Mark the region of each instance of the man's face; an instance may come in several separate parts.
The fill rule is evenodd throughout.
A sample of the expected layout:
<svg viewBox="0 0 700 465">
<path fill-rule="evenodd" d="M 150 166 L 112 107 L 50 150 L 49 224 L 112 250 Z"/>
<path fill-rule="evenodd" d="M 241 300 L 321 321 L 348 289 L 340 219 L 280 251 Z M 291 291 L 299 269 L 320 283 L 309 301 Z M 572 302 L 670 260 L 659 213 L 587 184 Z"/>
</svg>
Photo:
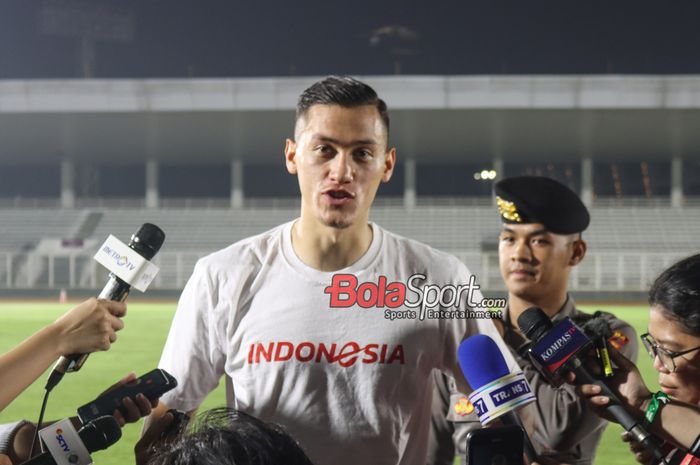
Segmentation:
<svg viewBox="0 0 700 465">
<path fill-rule="evenodd" d="M 375 107 L 370 105 L 352 108 L 346 108 L 336 105 L 313 105 L 297 124 L 296 141 L 287 140 L 285 151 L 287 169 L 290 173 L 298 175 L 302 199 L 302 216 L 311 215 L 323 225 L 338 228 L 346 228 L 360 221 L 365 222 L 380 182 L 387 182 L 391 177 L 395 161 L 395 149 L 387 150 L 387 132 Z"/>
<path fill-rule="evenodd" d="M 578 263 L 585 253 L 585 245 L 582 240 L 578 240 L 578 235 L 561 235 L 548 232 L 542 224 L 535 223 L 531 224 L 505 224 L 499 238 L 499 261 L 501 274 L 509 293 L 529 301 L 534 302 L 566 291 L 570 267 Z"/>
</svg>

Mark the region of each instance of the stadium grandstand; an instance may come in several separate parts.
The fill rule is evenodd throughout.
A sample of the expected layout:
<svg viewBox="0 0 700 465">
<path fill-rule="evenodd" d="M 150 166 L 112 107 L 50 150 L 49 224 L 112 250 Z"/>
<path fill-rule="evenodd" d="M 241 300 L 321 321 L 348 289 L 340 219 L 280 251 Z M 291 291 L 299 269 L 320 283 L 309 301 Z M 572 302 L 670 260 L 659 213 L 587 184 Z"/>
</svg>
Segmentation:
<svg viewBox="0 0 700 465">
<path fill-rule="evenodd" d="M 316 78 L 135 80 L 43 80 L 0 83 L 0 152 L 4 153 L 0 197 L 0 288 L 5 291 L 73 289 L 92 290 L 103 280 L 103 273 L 90 257 L 109 233 L 125 241 L 144 220 L 160 225 L 167 233 L 167 241 L 156 261 L 163 269 L 152 288 L 176 294 L 183 286 L 197 258 L 298 215 L 296 179 L 285 172 L 282 156 L 283 141 L 291 135 L 296 94 Z M 400 161 L 393 180 L 382 187 L 371 219 L 396 232 L 453 253 L 477 273 L 484 290 L 500 291 L 495 239 L 499 226 L 491 194 L 493 182 L 504 175 L 539 174 L 557 178 L 579 192 L 592 209 L 593 223 L 586 235 L 590 245 L 589 258 L 573 273 L 572 288 L 599 297 L 623 291 L 636 295 L 645 290 L 657 271 L 696 248 L 692 232 L 700 230 L 700 134 L 692 130 L 700 121 L 700 78 L 672 76 L 561 76 L 427 77 L 387 76 L 366 78 L 387 100 L 392 112 L 391 143 L 397 147 Z"/>
<path fill-rule="evenodd" d="M 301 91 L 324 75 L 351 75 L 369 83 L 388 104 L 391 120 L 389 142 L 398 152 L 392 181 L 381 185 L 369 218 L 389 230 L 453 254 L 469 267 L 487 298 L 506 296 L 498 264 L 499 217 L 493 196 L 494 183 L 503 177 L 526 174 L 553 177 L 580 194 L 593 219 L 583 236 L 589 243 L 586 258 L 572 270 L 568 290 L 583 311 L 606 310 L 632 325 L 638 334 L 650 332 L 647 293 L 654 276 L 679 258 L 698 253 L 697 237 L 700 227 L 700 60 L 694 59 L 700 46 L 700 2 L 695 0 L 590 2 L 456 1 L 249 2 L 176 0 L 0 0 L 0 353 L 6 352 L 86 297 L 96 296 L 109 272 L 92 258 L 110 234 L 126 243 L 144 221 L 161 226 L 167 238 L 154 260 L 161 270 L 145 294 L 131 294 L 126 329 L 110 352 L 94 354 L 82 372 L 68 376 L 51 398 L 46 419 L 74 416 L 76 409 L 128 372 L 145 373 L 157 365 L 179 297 L 198 259 L 243 238 L 262 232 L 299 216 L 299 185 L 284 165 L 284 140 L 293 136 L 296 99 Z M 593 465 L 628 465 L 634 461 L 615 426 L 605 432 Z M 0 423 L 36 418 L 44 382 L 36 382 L 0 414 Z M 122 440 L 98 459 L 104 465 L 131 464 L 140 427 L 124 427 Z M 227 377 L 202 405 L 200 411 L 235 399 L 232 386 L 267 377 L 256 373 L 238 381 Z M 411 370 L 388 366 L 394 398 Z M 640 352 L 638 363 L 645 380 L 654 380 L 656 360 Z M 422 344 L 422 330 L 406 334 L 406 347 Z M 334 329 L 319 340 L 342 340 Z M 337 386 L 352 378 L 327 376 Z M 384 393 L 365 395 L 383 405 Z M 274 380 L 300 380 L 287 372 Z M 334 405 L 349 404 L 344 396 L 335 396 Z M 278 403 L 285 415 L 291 396 Z M 337 332 L 352 334 L 342 322 Z M 251 332 L 240 340 L 260 338 Z M 375 448 L 370 434 L 366 449 Z"/>
<path fill-rule="evenodd" d="M 483 290 L 500 292 L 495 246 L 498 223 L 491 197 L 493 182 L 506 175 L 539 174 L 559 179 L 579 193 L 592 210 L 589 257 L 572 275 L 572 289 L 591 298 L 607 298 L 607 292 L 640 296 L 654 274 L 677 257 L 698 250 L 693 236 L 700 225 L 700 69 L 687 53 L 700 45 L 696 24 L 698 3 L 685 0 L 665 9 L 652 2 L 622 2 L 612 5 L 513 3 L 509 5 L 453 3 L 438 9 L 429 4 L 355 1 L 352 9 L 330 3 L 314 13 L 281 1 L 276 7 L 222 1 L 201 9 L 195 2 L 39 0 L 0 3 L 0 293 L 55 293 L 59 288 L 91 293 L 104 277 L 90 256 L 109 233 L 125 241 L 140 223 L 148 220 L 163 227 L 168 239 L 156 260 L 163 268 L 152 288 L 173 296 L 181 289 L 198 257 L 297 216 L 297 180 L 285 172 L 282 157 L 283 140 L 291 135 L 296 95 L 323 74 L 358 74 L 377 89 L 392 111 L 391 143 L 397 147 L 399 163 L 391 183 L 382 186 L 371 218 L 394 231 L 456 254 L 479 275 Z M 283 24 L 296 24 L 293 35 Z"/>
</svg>

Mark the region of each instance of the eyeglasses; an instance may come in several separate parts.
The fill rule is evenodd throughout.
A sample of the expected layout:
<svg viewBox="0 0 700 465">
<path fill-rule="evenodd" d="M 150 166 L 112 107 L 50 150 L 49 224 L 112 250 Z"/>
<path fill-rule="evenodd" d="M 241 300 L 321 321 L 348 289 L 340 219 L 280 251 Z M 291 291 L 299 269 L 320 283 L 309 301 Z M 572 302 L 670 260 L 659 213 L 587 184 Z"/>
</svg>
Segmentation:
<svg viewBox="0 0 700 465">
<path fill-rule="evenodd" d="M 649 333 L 645 333 L 640 336 L 647 353 L 653 358 L 658 356 L 660 361 L 667 370 L 673 373 L 677 368 L 674 359 L 678 357 L 700 349 L 700 346 L 690 349 L 678 352 L 674 351 L 670 351 L 659 347 Z"/>
</svg>

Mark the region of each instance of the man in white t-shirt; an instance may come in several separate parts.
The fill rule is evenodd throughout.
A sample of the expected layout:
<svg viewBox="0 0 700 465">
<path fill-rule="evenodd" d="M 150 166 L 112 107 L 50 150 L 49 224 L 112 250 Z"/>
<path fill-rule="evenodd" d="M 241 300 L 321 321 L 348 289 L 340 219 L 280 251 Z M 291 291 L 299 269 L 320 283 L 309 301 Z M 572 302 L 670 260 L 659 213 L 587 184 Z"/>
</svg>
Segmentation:
<svg viewBox="0 0 700 465">
<path fill-rule="evenodd" d="M 462 388 L 469 389 L 459 370 L 456 355 L 461 340 L 475 333 L 485 333 L 496 339 L 512 369 L 517 368 L 490 319 L 436 318 L 420 301 L 442 295 L 441 310 L 465 310 L 482 299 L 478 290 L 466 289 L 472 275 L 457 258 L 388 232 L 367 220 L 379 184 L 390 180 L 396 163 L 396 150 L 388 145 L 389 120 L 385 103 L 364 83 L 345 77 L 329 77 L 304 90 L 298 102 L 294 140 L 287 139 L 285 149 L 286 168 L 298 177 L 301 193 L 300 218 L 200 259 L 183 292 L 159 365 L 178 378 L 178 387 L 164 395 L 151 419 L 159 418 L 169 407 L 193 412 L 226 374 L 228 404 L 257 417 L 283 425 L 300 443 L 315 464 L 425 464 L 431 410 L 432 370 L 437 369 L 455 377 Z"/>
</svg>

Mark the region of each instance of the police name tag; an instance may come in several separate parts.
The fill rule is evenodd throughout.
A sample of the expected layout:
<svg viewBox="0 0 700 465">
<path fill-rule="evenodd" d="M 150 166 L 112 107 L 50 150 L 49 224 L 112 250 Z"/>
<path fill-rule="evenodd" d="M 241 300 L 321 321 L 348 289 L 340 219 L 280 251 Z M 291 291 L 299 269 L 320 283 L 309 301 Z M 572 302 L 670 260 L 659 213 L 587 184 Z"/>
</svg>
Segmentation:
<svg viewBox="0 0 700 465">
<path fill-rule="evenodd" d="M 64 419 L 45 428 L 39 431 L 39 435 L 46 445 L 50 453 L 57 465 L 89 465 L 93 463 L 89 453 L 69 419 Z"/>
<path fill-rule="evenodd" d="M 153 280 L 159 271 L 158 267 L 147 260 L 111 234 L 95 255 L 94 259 L 104 266 L 122 280 L 143 293 Z"/>
</svg>

